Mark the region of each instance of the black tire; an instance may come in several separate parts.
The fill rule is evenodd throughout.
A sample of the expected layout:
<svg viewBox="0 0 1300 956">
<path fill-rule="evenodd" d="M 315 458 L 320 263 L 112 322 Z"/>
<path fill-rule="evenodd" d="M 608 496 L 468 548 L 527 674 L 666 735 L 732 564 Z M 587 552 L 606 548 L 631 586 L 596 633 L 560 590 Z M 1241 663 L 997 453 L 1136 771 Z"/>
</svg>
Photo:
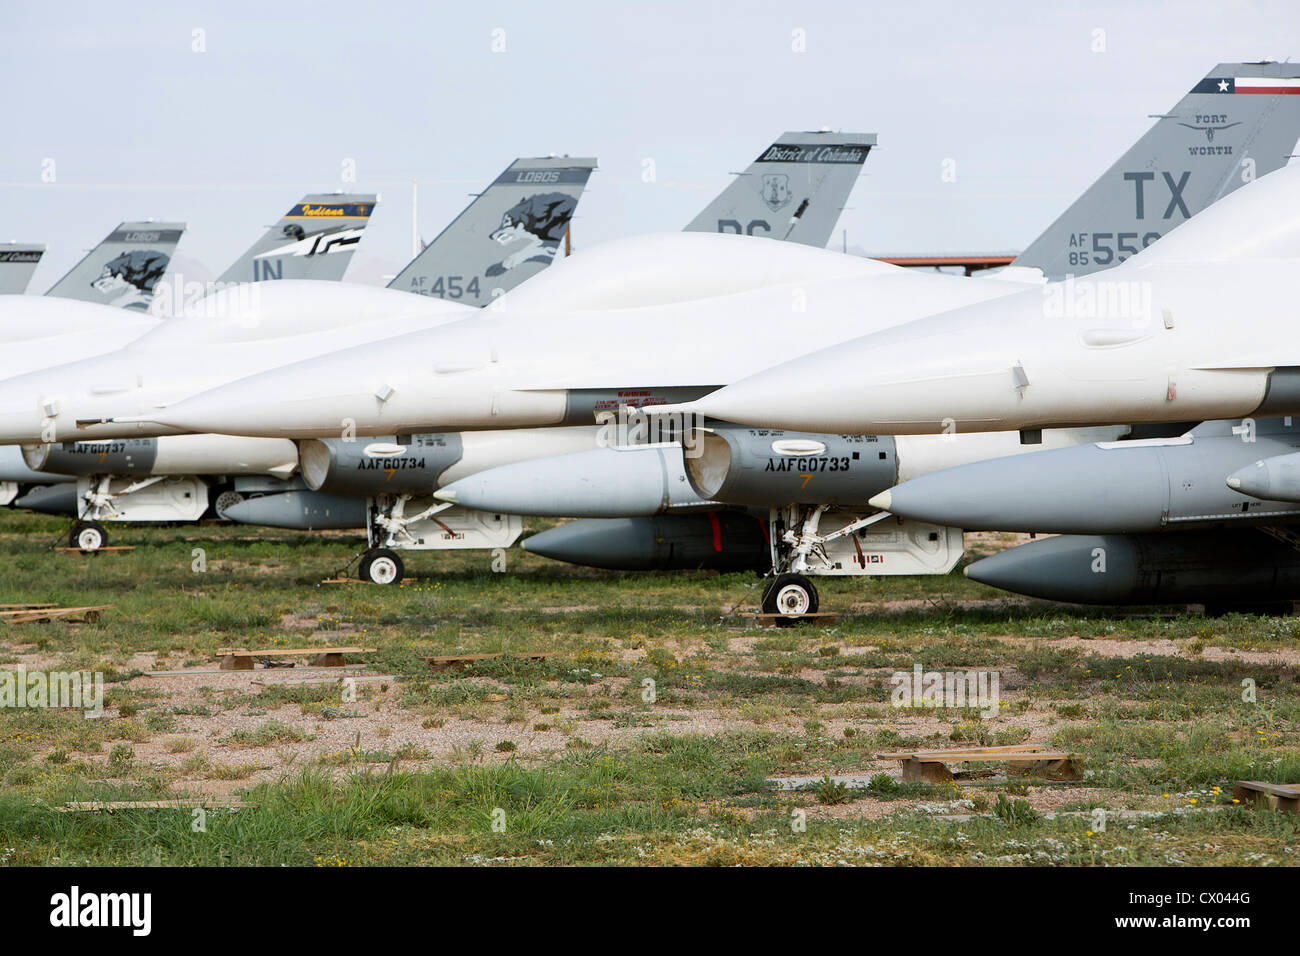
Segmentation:
<svg viewBox="0 0 1300 956">
<path fill-rule="evenodd" d="M 388 548 L 376 548 L 367 551 L 362 557 L 358 569 L 358 575 L 361 580 L 370 583 L 384 585 L 397 585 L 404 577 L 404 563 L 397 553 Z"/>
<path fill-rule="evenodd" d="M 774 578 L 764 591 L 762 602 L 762 609 L 765 614 L 782 614 L 774 620 L 777 626 L 784 627 L 796 626 L 805 615 L 816 613 L 819 607 L 819 596 L 817 590 L 811 581 L 802 574 L 784 573 Z"/>
<path fill-rule="evenodd" d="M 108 534 L 103 525 L 96 521 L 79 521 L 74 524 L 69 534 L 69 546 L 80 550 L 84 553 L 92 552 L 100 549 L 108 543 Z"/>
</svg>

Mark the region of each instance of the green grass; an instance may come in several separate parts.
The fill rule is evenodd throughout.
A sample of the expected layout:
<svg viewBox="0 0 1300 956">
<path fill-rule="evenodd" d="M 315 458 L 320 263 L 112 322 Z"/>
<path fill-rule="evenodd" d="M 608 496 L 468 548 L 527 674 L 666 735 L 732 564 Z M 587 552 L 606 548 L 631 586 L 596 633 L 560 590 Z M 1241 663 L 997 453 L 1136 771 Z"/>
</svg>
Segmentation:
<svg viewBox="0 0 1300 956">
<path fill-rule="evenodd" d="M 824 609 L 854 610 L 823 626 L 775 631 L 752 626 L 729 610 L 757 603 L 761 581 L 747 574 L 627 574 L 570 568 L 511 549 L 506 574 L 493 573 L 488 552 L 411 553 L 403 587 L 323 586 L 360 548 L 359 538 L 220 526 L 112 527 L 113 543 L 135 544 L 135 551 L 89 558 L 50 552 L 62 521 L 0 511 L 0 600 L 115 605 L 96 625 L 58 621 L 0 629 L 0 663 L 103 672 L 107 713 L 96 721 L 68 711 L 0 709 L 0 857 L 10 863 L 342 865 L 437 863 L 502 865 L 880 863 L 941 865 L 1297 863 L 1297 818 L 1231 804 L 1232 780 L 1300 781 L 1300 687 L 1295 668 L 1221 657 L 1225 651 L 1275 651 L 1297 647 L 1300 619 L 1233 615 L 1214 620 L 1164 609 L 1084 609 L 1013 598 L 960 576 L 818 580 Z M 913 747 L 1020 742 L 1028 738 L 1081 753 L 1087 780 L 1059 787 L 906 784 L 876 754 Z M 148 668 L 211 667 L 218 647 L 265 649 L 343 643 L 375 647 L 368 670 L 392 677 L 356 685 L 356 700 L 344 701 L 342 682 L 284 685 L 213 678 L 191 694 L 139 675 Z M 927 669 L 997 669 L 1003 708 L 990 719 L 971 709 L 898 711 L 891 706 L 889 675 L 919 662 Z M 238 795 L 254 806 L 209 812 L 203 832 L 188 811 L 57 813 L 69 800 L 154 798 L 187 794 Z M 430 673 L 423 656 L 504 651 L 557 651 L 542 662 L 502 656 L 457 672 Z M 1091 808 L 1136 813 L 1091 836 Z M 1173 641 L 1158 653 L 1118 653 L 1118 641 Z M 765 780 L 786 774 L 807 777 L 815 785 L 777 792 Z M 838 786 L 834 775 L 870 776 L 870 787 Z M 195 547 L 206 551 L 207 572 L 191 571 Z"/>
</svg>

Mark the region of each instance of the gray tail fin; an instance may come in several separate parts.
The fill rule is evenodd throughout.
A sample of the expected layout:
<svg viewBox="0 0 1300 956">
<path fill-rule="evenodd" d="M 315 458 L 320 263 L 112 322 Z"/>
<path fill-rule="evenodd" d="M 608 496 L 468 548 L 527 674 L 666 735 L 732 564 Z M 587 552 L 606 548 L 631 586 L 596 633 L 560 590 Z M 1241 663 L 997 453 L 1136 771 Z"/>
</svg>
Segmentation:
<svg viewBox="0 0 1300 956">
<path fill-rule="evenodd" d="M 733 233 L 763 236 L 825 248 L 868 154 L 876 142 L 876 134 L 817 132 L 787 132 L 770 146 L 686 227 L 684 231 Z"/>
<path fill-rule="evenodd" d="M 1267 63 L 1220 63 L 1166 114 L 1159 116 L 1154 126 L 1015 260 L 1014 265 L 1041 269 L 1049 279 L 1086 274 L 1117 264 L 1243 184 L 1285 165 L 1300 135 L 1300 64 Z"/>
<path fill-rule="evenodd" d="M 11 243 L 0 243 L 0 294 L 20 294 L 25 291 L 46 247 L 42 244 Z"/>
<path fill-rule="evenodd" d="M 232 283 L 282 279 L 340 280 L 344 274 L 377 202 L 376 194 L 306 194 L 217 280 L 222 283 Z"/>
<path fill-rule="evenodd" d="M 469 305 L 484 306 L 549 265 L 558 253 L 596 160 L 592 158 L 549 157 L 517 159 L 391 281 L 388 288 L 459 301 Z"/>
<path fill-rule="evenodd" d="M 172 255 L 186 227 L 184 223 L 164 223 L 147 220 L 122 223 L 116 228 L 48 291 L 47 295 L 143 310 L 148 309 L 154 293 L 154 286 L 169 267 Z"/>
</svg>

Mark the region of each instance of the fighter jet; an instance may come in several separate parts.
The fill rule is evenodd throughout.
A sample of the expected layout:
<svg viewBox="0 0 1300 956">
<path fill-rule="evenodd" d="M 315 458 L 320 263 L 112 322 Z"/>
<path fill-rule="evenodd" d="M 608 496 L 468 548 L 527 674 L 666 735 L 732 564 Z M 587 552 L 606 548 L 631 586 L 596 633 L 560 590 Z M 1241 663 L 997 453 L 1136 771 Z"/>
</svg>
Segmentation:
<svg viewBox="0 0 1300 956">
<path fill-rule="evenodd" d="M 376 199 L 372 196 L 313 195 L 305 197 L 225 274 L 239 276 L 250 262 L 257 280 L 282 279 L 270 286 L 217 282 L 217 291 L 193 302 L 187 295 L 179 315 L 114 355 L 17 379 L 17 389 L 35 388 L 46 394 L 61 381 L 81 383 L 84 414 L 94 414 L 94 401 L 119 403 L 124 393 L 140 403 L 168 388 L 190 388 L 189 376 L 166 378 L 167 356 L 201 350 L 210 364 L 206 375 L 233 375 L 276 362 L 277 345 L 300 355 L 389 335 L 402 328 L 424 328 L 448 317 L 458 318 L 474 310 L 467 304 L 406 296 L 390 290 L 330 286 L 283 277 L 339 278 Z M 60 427 L 72 417 L 79 441 L 46 442 L 26 450 L 26 459 L 38 469 L 78 480 L 77 522 L 70 535 L 73 546 L 92 551 L 108 541 L 102 521 L 192 521 L 212 506 L 218 514 L 248 493 L 280 492 L 296 468 L 296 449 L 282 442 L 211 435 L 131 437 L 57 404 L 47 419 L 47 438 L 61 436 Z M 454 243 L 459 260 L 482 271 L 500 264 L 500 240 L 482 236 L 477 251 L 466 239 L 486 218 L 498 225 L 520 202 L 544 188 L 552 206 L 567 201 L 566 224 L 594 164 L 594 159 L 518 160 L 457 219 L 461 225 L 432 243 L 403 274 L 414 275 L 436 261 L 429 254 Z M 15 504 L 46 510 L 67 505 L 66 496 L 42 492 L 19 499 Z M 507 289 L 531 273 L 526 267 L 498 280 Z M 471 275 L 466 291 L 473 295 L 478 285 Z M 275 256 L 281 263 L 273 269 L 267 263 Z M 454 282 L 446 298 L 456 297 Z"/>
<path fill-rule="evenodd" d="M 25 291 L 36 268 L 46 249 L 45 245 L 13 242 L 0 243 L 0 294 L 21 294 Z"/>
<path fill-rule="evenodd" d="M 213 284 L 190 282 L 166 271 L 185 226 L 147 221 L 121 223 L 48 292 L 46 300 L 0 298 L 0 379 L 112 352 L 158 327 L 161 318 L 180 314 L 212 290 L 233 284 L 247 262 L 261 262 L 258 279 L 277 278 L 285 271 L 271 260 L 305 237 L 319 239 L 317 252 L 303 255 L 292 274 L 305 278 L 340 278 L 355 248 L 355 241 L 339 244 L 322 240 L 338 232 L 341 218 L 352 236 L 359 236 L 375 203 L 376 196 L 335 193 L 306 195 Z M 75 474 L 43 473 L 28 467 L 17 445 L 0 445 L 0 503 L 55 513 L 76 513 Z M 18 257 L 34 266 L 44 246 Z M 111 305 L 125 306 L 127 311 L 104 310 Z"/>
<path fill-rule="evenodd" d="M 115 340 L 130 341 L 159 324 L 156 316 L 129 309 L 116 309 L 109 306 L 47 297 L 9 295 L 0 299 L 0 374 L 21 374 L 46 367 L 54 360 L 63 361 L 102 354 L 112 348 Z M 59 477 L 36 475 L 25 463 L 18 445 L 0 445 L 0 506 L 16 503 L 34 487 L 62 483 Z M 22 309 L 12 308 L 20 298 Z"/>
<path fill-rule="evenodd" d="M 1300 268 L 1300 169 L 1292 166 L 1267 175 L 1203 211 L 1176 232 L 1111 270 L 922 319 L 811 354 L 734 383 L 696 404 L 695 411 L 728 420 L 773 427 L 912 434 L 1040 428 L 1060 425 L 1185 421 L 1291 414 L 1300 406 L 1300 353 L 1296 353 L 1294 288 Z"/>
<path fill-rule="evenodd" d="M 467 509 L 430 498 L 430 493 L 444 483 L 495 465 L 596 446 L 600 430 L 576 426 L 547 429 L 420 434 L 401 439 L 389 435 L 361 447 L 335 439 L 302 443 L 303 488 L 249 498 L 225 509 L 224 515 L 235 520 L 306 529 L 366 527 L 370 546 L 358 565 L 361 578 L 379 583 L 399 582 L 405 571 L 397 550 L 501 547 L 513 544 L 523 528 L 518 514 Z M 764 150 L 752 165 L 687 226 L 687 231 L 747 232 L 820 247 L 827 242 L 860 167 L 876 140 L 872 134 L 788 132 Z M 609 307 L 636 296 L 687 295 L 712 289 L 721 281 L 739 289 L 765 280 L 752 268 L 717 276 L 683 269 L 678 274 L 686 280 L 666 287 L 656 269 L 660 264 L 649 261 L 641 283 L 626 271 L 609 272 L 598 249 L 580 281 L 548 282 L 539 277 L 510 297 L 517 309 L 535 300 L 572 309 Z M 432 279 L 416 275 L 418 265 L 428 274 L 435 262 L 427 251 L 390 286 L 441 295 L 444 288 L 478 294 L 478 279 L 449 275 L 441 253 Z M 621 394 L 617 401 L 635 401 L 635 395 Z M 461 228 L 459 219 L 447 232 Z"/>
<path fill-rule="evenodd" d="M 1300 563 L 1294 555 L 1296 512 L 1289 480 L 1296 456 L 1292 417 L 1300 409 L 1291 289 L 1300 275 L 1300 168 L 1274 172 L 1200 214 L 1174 236 L 1084 284 L 1049 287 L 1040 303 L 1006 301 L 999 316 L 977 307 L 849 344 L 840 356 L 813 356 L 711 395 L 702 404 L 719 413 L 765 423 L 826 422 L 912 431 L 938 431 L 944 418 L 959 430 L 1017 427 L 1037 438 L 1043 426 L 1064 423 L 1214 419 L 1180 436 L 1151 441 L 1105 443 L 971 464 L 905 482 L 871 499 L 869 505 L 900 518 L 966 528 L 1064 533 L 978 562 L 966 572 L 977 580 L 1035 596 L 1092 603 L 1204 602 L 1211 610 L 1264 606 L 1300 598 Z M 825 398 L 812 375 L 836 376 L 851 367 L 833 365 L 843 357 L 855 362 L 855 381 L 841 401 L 814 414 L 809 403 Z M 773 388 L 798 411 L 770 416 Z M 867 355 L 889 371 L 884 377 L 861 371 Z M 999 369 L 997 355 L 1014 358 Z M 742 402 L 763 405 L 739 412 Z"/>
<path fill-rule="evenodd" d="M 612 568 L 750 567 L 759 564 L 793 573 L 947 573 L 961 555 L 960 523 L 882 518 L 866 501 L 894 481 L 972 460 L 1099 438 L 1090 429 L 1046 431 L 1044 444 L 1025 444 L 1018 432 L 972 435 L 874 437 L 761 430 L 712 421 L 698 431 L 700 448 L 683 448 L 681 442 L 606 447 L 479 472 L 444 486 L 434 497 L 484 511 L 587 518 L 526 539 L 525 549 L 564 560 Z M 1049 247 L 1063 223 L 1097 221 L 1099 216 L 1141 216 L 1144 202 L 1134 192 L 1147 178 L 1125 172 L 1139 167 L 1175 169 L 1185 162 L 1185 133 L 1162 119 L 1017 261 L 1023 267 Z M 1193 212 L 1237 184 L 1238 159 L 1227 152 L 1198 151 L 1196 155 L 1218 155 L 1218 166 L 1203 163 L 1170 179 L 1198 187 Z M 1277 109 L 1285 101 L 1276 94 L 1251 101 L 1251 115 L 1268 116 L 1276 123 L 1253 144 L 1280 145 L 1267 168 L 1279 167 L 1300 129 L 1300 112 Z M 749 516 L 737 524 L 738 535 L 724 536 L 717 508 L 753 508 L 770 527 L 765 537 L 749 534 L 755 523 Z M 1217 94 L 1207 92 L 1205 79 L 1174 109 L 1173 115 L 1193 119 L 1204 113 Z M 1258 65 L 1219 65 L 1210 77 L 1253 72 Z M 1087 272 L 1105 258 L 1098 256 L 1070 266 Z M 815 589 L 805 580 L 801 600 L 816 603 Z M 1107 429 L 1107 440 L 1130 433 L 1126 425 Z M 1044 258 L 1045 272 L 1055 268 Z"/>
<path fill-rule="evenodd" d="M 918 316 L 984 301 L 987 314 L 1002 314 L 1000 299 L 1021 291 L 1018 303 L 1046 302 L 1042 287 L 986 279 L 922 276 L 864 263 L 853 292 L 831 291 L 852 269 L 833 253 L 728 236 L 651 236 L 590 251 L 518 290 L 489 321 L 465 323 L 291 366 L 169 406 L 157 416 L 163 423 L 185 428 L 282 437 L 324 437 L 334 432 L 341 417 L 355 418 L 358 434 L 382 435 L 452 427 L 489 428 L 567 423 L 592 413 L 589 396 L 635 387 L 662 401 L 668 389 L 703 394 L 747 375 L 745 369 L 772 365 L 774 356 L 809 353 L 859 335 L 900 325 Z M 1273 89 L 1290 89 L 1300 68 L 1282 64 L 1222 64 L 1208 76 L 1231 89 L 1263 89 L 1265 94 L 1233 96 L 1232 112 L 1246 120 L 1217 134 L 1215 151 L 1205 152 L 1190 137 L 1204 103 L 1223 99 L 1203 81 L 1164 118 L 1062 220 L 1100 222 L 1091 207 L 1103 195 L 1102 211 L 1127 201 L 1136 220 L 1152 214 L 1166 231 L 1196 204 L 1233 190 L 1243 179 L 1283 164 L 1293 142 L 1300 127 L 1300 102 Z M 590 283 L 627 285 L 618 301 L 626 311 L 574 312 L 573 291 Z M 1148 202 L 1146 177 L 1125 175 L 1156 162 L 1182 190 L 1159 208 Z M 655 349 L 647 349 L 640 338 L 610 330 L 647 327 L 653 322 Z M 439 355 L 435 375 L 408 360 L 413 355 Z M 716 299 L 693 312 L 689 300 L 708 294 Z M 1128 256 L 1129 230 L 1120 230 L 1123 246 L 1111 258 Z M 260 412 L 269 400 L 280 410 L 270 421 Z M 1271 77 L 1276 86 L 1250 86 L 1256 77 Z M 766 395 L 766 404 L 781 403 L 780 391 Z M 839 389 L 842 381 L 822 379 L 825 389 Z M 741 272 L 762 274 L 752 282 Z M 889 369 L 872 362 L 878 375 Z"/>
</svg>

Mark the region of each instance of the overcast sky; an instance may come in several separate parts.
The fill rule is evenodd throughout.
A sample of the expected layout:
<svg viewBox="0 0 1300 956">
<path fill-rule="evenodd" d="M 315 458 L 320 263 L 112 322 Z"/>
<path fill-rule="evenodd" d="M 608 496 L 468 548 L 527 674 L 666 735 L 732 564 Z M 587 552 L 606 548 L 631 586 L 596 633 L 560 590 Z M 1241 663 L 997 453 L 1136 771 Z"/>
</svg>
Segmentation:
<svg viewBox="0 0 1300 956">
<path fill-rule="evenodd" d="M 420 180 L 419 229 L 430 239 L 516 155 L 595 155 L 600 161 L 572 228 L 576 248 L 625 235 L 680 229 L 782 130 L 829 128 L 880 134 L 840 223 L 850 245 L 876 252 L 1020 250 L 1150 126 L 1148 115 L 1166 110 L 1217 62 L 1300 56 L 1300 2 L 1073 3 L 676 2 L 309 2 L 6 2 L 0 10 L 0 48 L 9 88 L 0 104 L 5 148 L 0 153 L 1 236 L 50 246 L 31 288 L 42 292 L 119 220 L 152 217 L 189 223 L 177 257 L 187 273 L 218 274 L 307 189 L 377 191 L 383 198 L 347 278 L 375 283 L 411 255 L 411 178 Z M 940 179 L 943 160 L 956 160 L 956 183 Z M 646 158 L 655 160 L 657 183 L 641 181 Z M 340 181 L 346 160 L 355 161 L 356 183 Z M 45 160 L 54 160 L 55 183 L 40 180 Z M 806 53 L 792 50 L 795 30 L 804 30 Z"/>
</svg>

